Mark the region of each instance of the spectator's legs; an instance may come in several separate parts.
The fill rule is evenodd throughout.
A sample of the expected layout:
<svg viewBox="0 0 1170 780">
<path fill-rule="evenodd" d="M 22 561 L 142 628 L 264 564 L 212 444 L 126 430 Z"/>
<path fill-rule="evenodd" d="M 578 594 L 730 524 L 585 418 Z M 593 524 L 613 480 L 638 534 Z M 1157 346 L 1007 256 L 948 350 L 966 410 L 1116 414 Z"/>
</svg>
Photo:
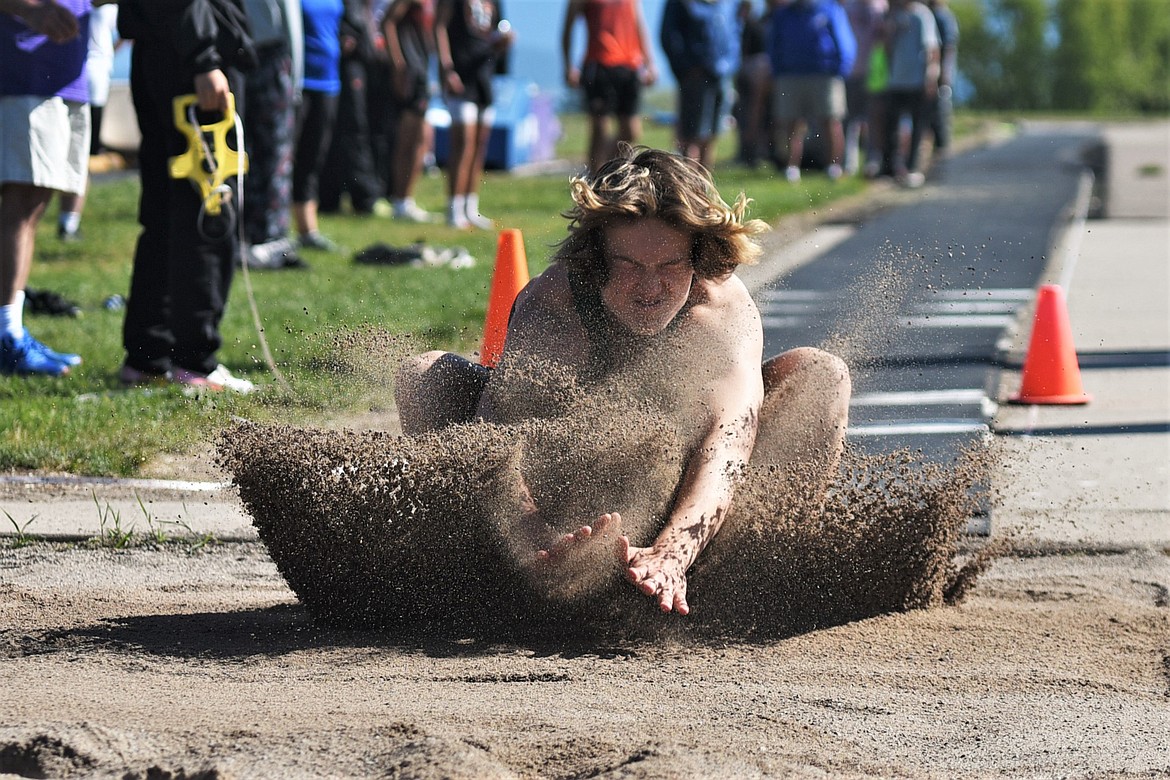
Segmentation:
<svg viewBox="0 0 1170 780">
<path fill-rule="evenodd" d="M 588 163 L 590 171 L 596 171 L 608 160 L 613 156 L 616 147 L 615 140 L 610 132 L 611 120 L 609 114 L 599 113 L 591 113 L 590 118 L 590 130 Z"/>
<path fill-rule="evenodd" d="M 642 131 L 641 116 L 636 114 L 625 116 L 618 116 L 617 121 L 618 128 L 617 137 L 618 141 L 632 144 L 637 142 L 641 138 Z"/>
<path fill-rule="evenodd" d="M 782 130 L 785 136 L 787 152 L 787 167 L 799 169 L 802 161 L 803 155 L 804 138 L 807 131 L 807 123 L 802 120 L 785 121 L 782 125 Z"/>
<path fill-rule="evenodd" d="M 411 197 L 420 174 L 428 144 L 428 126 L 423 115 L 413 111 L 404 109 L 399 111 L 399 116 L 392 155 L 391 198 L 396 201 Z"/>
<path fill-rule="evenodd" d="M 8 182 L 0 185 L 0 305 L 10 305 L 16 302 L 17 293 L 23 291 L 27 283 L 32 261 L 37 227 L 55 191 L 29 184 Z"/>
<path fill-rule="evenodd" d="M 492 127 L 491 107 L 480 107 L 478 123 L 475 127 L 475 149 L 470 174 L 467 185 L 466 208 L 466 216 L 470 225 L 482 229 L 492 229 L 494 225 L 492 221 L 482 216 L 479 210 L 479 188 L 485 171 L 487 151 Z"/>
<path fill-rule="evenodd" d="M 889 176 L 899 176 L 905 173 L 906 165 L 900 154 L 900 131 L 899 127 L 903 114 L 908 108 L 910 98 L 908 93 L 903 90 L 889 90 L 887 94 L 886 109 L 883 134 L 884 138 L 881 174 Z"/>
<path fill-rule="evenodd" d="M 911 128 L 907 158 L 907 168 L 911 173 L 919 170 L 920 149 L 924 127 L 927 122 L 925 95 L 920 91 L 908 93 L 907 109 L 910 113 L 911 123 Z"/>
<path fill-rule="evenodd" d="M 886 92 L 872 93 L 869 98 L 868 109 L 867 135 L 865 173 L 868 177 L 873 178 L 883 171 L 881 162 L 885 147 L 885 126 L 888 100 Z"/>
<path fill-rule="evenodd" d="M 328 151 L 337 105 L 337 96 L 305 89 L 298 119 L 298 130 L 293 169 L 293 216 L 302 244 L 309 245 L 316 238 L 320 238 L 317 216 L 317 204 L 319 177 Z"/>
<path fill-rule="evenodd" d="M 255 245 L 286 238 L 290 227 L 291 185 L 295 124 L 294 92 L 291 57 L 280 47 L 276 47 L 260 58 L 260 66 L 248 75 L 245 86 L 247 114 L 244 129 L 249 166 L 243 181 L 244 196 L 241 216 L 245 239 L 250 244 Z"/>
<path fill-rule="evenodd" d="M 844 131 L 842 122 L 838 119 L 829 118 L 825 120 L 825 123 L 829 137 L 829 142 L 830 166 L 835 165 L 840 167 L 844 158 L 844 152 L 845 142 Z"/>
<path fill-rule="evenodd" d="M 458 115 L 458 111 L 453 111 L 449 128 L 448 173 L 448 205 L 447 222 L 450 226 L 462 229 L 469 227 L 466 214 L 467 183 L 471 176 L 472 161 L 474 154 L 474 137 L 476 124 L 466 121 L 466 117 Z"/>
</svg>

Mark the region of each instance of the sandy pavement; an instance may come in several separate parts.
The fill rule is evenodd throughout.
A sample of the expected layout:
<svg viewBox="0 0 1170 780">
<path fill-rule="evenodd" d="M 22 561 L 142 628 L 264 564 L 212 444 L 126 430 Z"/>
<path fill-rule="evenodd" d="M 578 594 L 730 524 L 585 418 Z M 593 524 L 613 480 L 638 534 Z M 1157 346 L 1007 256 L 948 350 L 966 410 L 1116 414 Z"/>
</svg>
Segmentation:
<svg viewBox="0 0 1170 780">
<path fill-rule="evenodd" d="M 1158 777 L 1170 775 L 1170 562 L 1162 553 L 1038 554 L 997 561 L 962 606 L 888 615 L 776 642 L 655 644 L 527 643 L 491 646 L 465 638 L 402 638 L 375 632 L 330 632 L 315 628 L 257 542 L 188 550 L 183 544 L 125 552 L 43 544 L 0 551 L 0 770 L 26 777 L 632 777 Z"/>
</svg>

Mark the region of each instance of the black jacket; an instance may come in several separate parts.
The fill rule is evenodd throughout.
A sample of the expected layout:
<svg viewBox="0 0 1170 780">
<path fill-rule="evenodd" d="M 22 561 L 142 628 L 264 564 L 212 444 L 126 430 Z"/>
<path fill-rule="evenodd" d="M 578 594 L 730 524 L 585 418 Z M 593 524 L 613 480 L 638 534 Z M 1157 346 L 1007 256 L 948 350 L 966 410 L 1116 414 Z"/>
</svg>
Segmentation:
<svg viewBox="0 0 1170 780">
<path fill-rule="evenodd" d="M 122 38 L 153 42 L 176 54 L 180 62 L 194 74 L 230 67 L 248 70 L 256 65 L 256 57 L 241 0 L 119 0 L 118 31 Z"/>
</svg>

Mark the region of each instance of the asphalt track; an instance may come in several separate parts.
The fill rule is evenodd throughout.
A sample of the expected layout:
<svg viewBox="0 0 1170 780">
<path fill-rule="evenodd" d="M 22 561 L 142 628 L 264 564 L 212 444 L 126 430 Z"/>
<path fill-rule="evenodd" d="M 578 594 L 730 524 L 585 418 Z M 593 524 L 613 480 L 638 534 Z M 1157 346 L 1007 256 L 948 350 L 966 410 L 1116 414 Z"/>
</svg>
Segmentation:
<svg viewBox="0 0 1170 780">
<path fill-rule="evenodd" d="M 1087 186 L 1093 179 L 1088 163 L 1101 140 L 1091 127 L 1071 126 L 1026 131 L 1007 140 L 952 157 L 933 169 L 924 189 L 866 219 L 841 242 L 755 292 L 765 326 L 765 355 L 801 345 L 844 346 L 855 379 L 849 438 L 869 453 L 909 449 L 923 459 L 946 460 L 978 437 L 987 436 L 997 402 L 993 395 L 1004 360 L 1004 343 L 1026 314 L 1044 274 L 1050 269 L 1061 230 L 1088 205 Z"/>
</svg>

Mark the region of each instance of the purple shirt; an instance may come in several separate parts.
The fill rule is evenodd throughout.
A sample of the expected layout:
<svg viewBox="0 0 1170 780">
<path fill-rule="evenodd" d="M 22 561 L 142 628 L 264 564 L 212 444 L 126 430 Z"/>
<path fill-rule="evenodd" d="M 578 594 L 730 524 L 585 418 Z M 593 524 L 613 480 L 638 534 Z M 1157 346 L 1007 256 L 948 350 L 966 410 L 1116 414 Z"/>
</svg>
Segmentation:
<svg viewBox="0 0 1170 780">
<path fill-rule="evenodd" d="M 15 16 L 0 12 L 0 95 L 7 96 L 33 95 L 47 97 L 58 96 L 70 101 L 88 102 L 88 89 L 85 68 L 91 0 L 56 0 L 59 4 L 72 11 L 79 21 L 79 36 L 63 44 L 54 44 L 43 35 L 34 32 Z"/>
</svg>

